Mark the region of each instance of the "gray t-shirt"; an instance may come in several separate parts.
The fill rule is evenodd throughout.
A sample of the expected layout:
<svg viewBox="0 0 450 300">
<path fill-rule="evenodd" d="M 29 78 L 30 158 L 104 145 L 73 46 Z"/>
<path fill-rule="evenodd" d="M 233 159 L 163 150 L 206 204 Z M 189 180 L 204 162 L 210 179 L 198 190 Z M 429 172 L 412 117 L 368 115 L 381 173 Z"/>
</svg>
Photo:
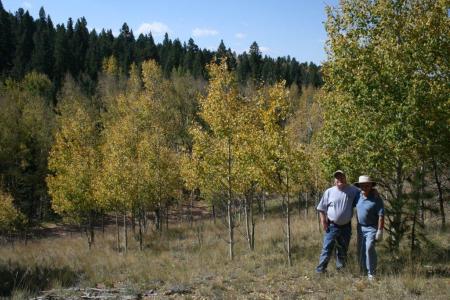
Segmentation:
<svg viewBox="0 0 450 300">
<path fill-rule="evenodd" d="M 352 185 L 347 185 L 341 190 L 334 186 L 326 190 L 323 195 L 322 198 L 317 207 L 317 210 L 325 212 L 329 220 L 339 225 L 343 225 L 349 223 L 351 220 L 353 211 L 353 207 L 355 206 L 359 196 L 360 190 L 356 187 Z"/>
</svg>

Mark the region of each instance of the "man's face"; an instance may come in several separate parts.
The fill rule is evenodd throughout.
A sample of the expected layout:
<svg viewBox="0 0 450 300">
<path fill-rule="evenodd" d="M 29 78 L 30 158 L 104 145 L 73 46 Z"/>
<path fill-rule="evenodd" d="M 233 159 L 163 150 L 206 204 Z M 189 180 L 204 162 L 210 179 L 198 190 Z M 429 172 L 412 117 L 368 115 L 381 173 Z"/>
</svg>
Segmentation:
<svg viewBox="0 0 450 300">
<path fill-rule="evenodd" d="M 335 185 L 339 188 L 341 188 L 346 185 L 347 181 L 346 183 L 346 178 L 344 174 L 338 173 L 337 175 L 336 173 L 335 180 Z"/>
<path fill-rule="evenodd" d="M 361 183 L 360 186 L 361 190 L 363 191 L 365 195 L 368 195 L 370 192 L 372 188 L 372 183 Z"/>
</svg>

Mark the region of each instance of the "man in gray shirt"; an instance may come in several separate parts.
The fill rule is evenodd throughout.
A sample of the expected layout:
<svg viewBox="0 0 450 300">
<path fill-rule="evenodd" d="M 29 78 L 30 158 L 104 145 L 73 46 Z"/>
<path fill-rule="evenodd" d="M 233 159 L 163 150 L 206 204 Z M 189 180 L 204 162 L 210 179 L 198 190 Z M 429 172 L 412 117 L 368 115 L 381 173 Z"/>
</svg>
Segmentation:
<svg viewBox="0 0 450 300">
<path fill-rule="evenodd" d="M 360 193 L 359 189 L 354 186 L 347 184 L 345 173 L 339 170 L 334 173 L 334 181 L 335 185 L 325 191 L 317 207 L 319 213 L 322 226 L 325 232 L 322 251 L 319 260 L 319 264 L 316 269 L 317 274 L 325 272 L 333 250 L 336 244 L 336 265 L 337 269 L 342 269 L 345 265 L 348 247 L 351 236 L 351 221 L 353 210 Z"/>
</svg>

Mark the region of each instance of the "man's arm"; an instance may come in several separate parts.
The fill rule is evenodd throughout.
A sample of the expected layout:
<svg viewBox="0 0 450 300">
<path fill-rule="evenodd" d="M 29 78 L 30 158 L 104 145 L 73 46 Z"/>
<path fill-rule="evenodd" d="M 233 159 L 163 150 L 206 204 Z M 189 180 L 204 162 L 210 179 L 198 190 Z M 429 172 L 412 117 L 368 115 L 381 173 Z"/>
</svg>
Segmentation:
<svg viewBox="0 0 450 300">
<path fill-rule="evenodd" d="M 319 211 L 320 219 L 322 226 L 325 232 L 328 228 L 328 221 L 327 216 L 324 211 Z"/>
<path fill-rule="evenodd" d="M 322 196 L 322 197 L 316 209 L 319 213 L 320 219 L 320 221 L 324 230 L 326 231 L 328 227 L 328 220 L 326 212 L 327 212 L 328 208 L 328 190 L 326 190 Z"/>
<path fill-rule="evenodd" d="M 377 241 L 381 241 L 383 238 L 384 224 L 385 220 L 384 215 L 384 204 L 382 199 L 378 195 L 379 205 L 380 205 L 378 213 L 379 217 L 378 222 L 378 229 L 375 238 Z"/>
<path fill-rule="evenodd" d="M 379 217 L 378 224 L 378 230 L 383 230 L 384 228 L 384 215 L 380 215 Z"/>
</svg>

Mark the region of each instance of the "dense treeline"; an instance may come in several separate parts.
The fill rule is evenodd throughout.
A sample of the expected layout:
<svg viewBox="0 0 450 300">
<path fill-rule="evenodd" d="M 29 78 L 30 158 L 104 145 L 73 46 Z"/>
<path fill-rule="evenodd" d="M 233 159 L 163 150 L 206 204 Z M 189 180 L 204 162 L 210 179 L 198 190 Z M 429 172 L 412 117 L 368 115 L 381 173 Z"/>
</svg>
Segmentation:
<svg viewBox="0 0 450 300">
<path fill-rule="evenodd" d="M 66 24 L 53 24 L 50 16 L 45 13 L 44 8 L 40 9 L 39 16 L 36 20 L 21 8 L 14 14 L 5 11 L 0 0 L 0 75 L 4 77 L 8 76 L 19 79 L 32 70 L 47 75 L 54 85 L 54 92 L 59 89 L 66 73 L 70 74 L 90 93 L 94 92 L 102 62 L 104 58 L 114 55 L 123 74 L 128 74 L 132 62 L 138 65 L 149 59 L 155 60 L 161 67 L 166 78 L 173 72 L 188 73 L 194 77 L 207 79 L 206 65 L 215 57 L 228 57 L 229 67 L 237 72 L 240 82 L 244 84 L 249 80 L 262 81 L 272 83 L 278 80 L 285 80 L 287 84 L 308 85 L 320 86 L 322 82 L 319 66 L 312 63 L 299 63 L 295 58 L 287 57 L 274 58 L 263 56 L 256 42 L 252 44 L 248 53 L 235 54 L 221 42 L 216 52 L 199 48 L 191 38 L 187 43 L 177 39 L 171 40 L 166 33 L 163 42 L 156 44 L 151 34 L 140 34 L 137 38 L 125 22 L 122 27 L 118 36 L 114 36 L 111 29 L 98 32 L 88 29 L 87 20 L 83 17 L 76 20 L 69 19 Z"/>
</svg>

